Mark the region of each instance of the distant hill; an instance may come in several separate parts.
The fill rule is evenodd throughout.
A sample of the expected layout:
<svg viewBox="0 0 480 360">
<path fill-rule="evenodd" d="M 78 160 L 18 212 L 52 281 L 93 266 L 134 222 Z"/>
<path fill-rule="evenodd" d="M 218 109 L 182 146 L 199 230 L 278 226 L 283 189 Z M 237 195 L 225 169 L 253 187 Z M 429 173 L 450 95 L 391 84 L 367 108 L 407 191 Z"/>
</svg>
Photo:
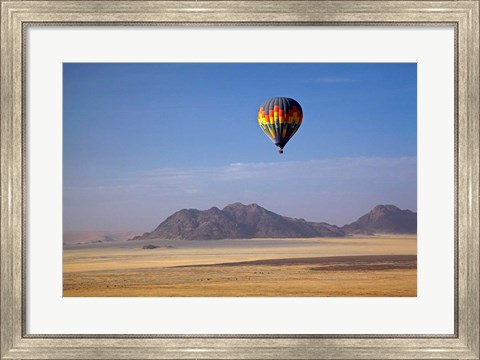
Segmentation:
<svg viewBox="0 0 480 360">
<path fill-rule="evenodd" d="M 393 205 L 378 205 L 368 213 L 364 215 L 354 222 L 350 224 L 346 225 L 341 228 L 344 232 L 351 234 L 362 234 L 385 233 L 401 234 L 416 233 L 417 231 L 417 214 L 409 210 L 402 210 Z"/>
<path fill-rule="evenodd" d="M 202 211 L 194 209 L 183 209 L 170 216 L 153 231 L 133 238 L 130 240 L 139 240 L 160 238 L 166 239 L 209 240 L 222 239 L 271 238 L 294 238 L 317 237 L 343 237 L 346 233 L 336 226 L 323 223 L 308 222 L 302 219 L 296 219 L 282 216 L 267 210 L 256 204 L 244 205 L 240 203 L 234 203 L 221 210 L 215 207 Z"/>
<path fill-rule="evenodd" d="M 82 231 L 80 232 L 67 232 L 63 234 L 63 244 L 90 244 L 99 243 L 120 241 L 124 241 L 130 238 L 137 233 L 130 231 Z"/>
</svg>

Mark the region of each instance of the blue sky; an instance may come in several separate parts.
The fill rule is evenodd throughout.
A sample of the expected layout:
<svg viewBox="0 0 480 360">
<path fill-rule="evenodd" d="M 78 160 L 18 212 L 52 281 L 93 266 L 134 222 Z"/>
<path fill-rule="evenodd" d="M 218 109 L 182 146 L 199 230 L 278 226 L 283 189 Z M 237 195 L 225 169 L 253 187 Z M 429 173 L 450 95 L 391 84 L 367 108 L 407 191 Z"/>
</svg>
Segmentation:
<svg viewBox="0 0 480 360">
<path fill-rule="evenodd" d="M 232 202 L 257 203 L 279 214 L 342 225 L 354 220 L 377 204 L 392 203 L 402 208 L 416 209 L 416 165 L 417 119 L 416 64 L 212 64 L 190 63 L 164 64 L 67 64 L 63 66 L 64 231 L 99 230 L 129 230 L 150 231 L 173 212 L 183 208 L 207 209 L 213 206 L 222 207 Z M 301 128 L 285 147 L 283 155 L 279 155 L 275 146 L 263 133 L 257 123 L 257 109 L 265 99 L 277 96 L 293 97 L 303 106 L 304 118 Z"/>
</svg>

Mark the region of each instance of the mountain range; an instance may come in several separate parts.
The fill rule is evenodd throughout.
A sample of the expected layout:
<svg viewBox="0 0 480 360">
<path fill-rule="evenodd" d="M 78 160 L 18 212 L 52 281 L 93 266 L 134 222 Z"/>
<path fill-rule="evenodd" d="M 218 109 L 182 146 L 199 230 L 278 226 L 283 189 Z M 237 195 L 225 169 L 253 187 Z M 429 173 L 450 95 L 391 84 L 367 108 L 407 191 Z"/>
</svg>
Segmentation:
<svg viewBox="0 0 480 360">
<path fill-rule="evenodd" d="M 378 205 L 369 212 L 354 222 L 340 227 L 322 222 L 310 222 L 305 220 L 283 216 L 270 211 L 256 204 L 245 205 L 240 203 L 235 203 L 226 206 L 221 211 L 218 207 L 213 207 L 207 210 L 183 209 L 174 213 L 161 223 L 151 232 L 147 232 L 142 235 L 134 237 L 128 240 L 165 239 L 206 240 L 229 239 L 266 238 L 298 238 L 321 237 L 343 237 L 352 234 L 395 233 L 397 234 L 416 233 L 417 223 L 417 214 L 409 210 L 402 210 L 393 205 Z"/>
</svg>

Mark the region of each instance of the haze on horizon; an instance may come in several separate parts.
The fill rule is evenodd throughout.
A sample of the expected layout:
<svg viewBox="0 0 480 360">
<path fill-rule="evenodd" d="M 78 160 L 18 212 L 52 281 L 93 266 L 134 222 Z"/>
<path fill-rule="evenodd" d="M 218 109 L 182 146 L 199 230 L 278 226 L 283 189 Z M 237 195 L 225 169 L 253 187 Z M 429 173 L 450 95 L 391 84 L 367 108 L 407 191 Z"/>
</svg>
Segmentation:
<svg viewBox="0 0 480 360">
<path fill-rule="evenodd" d="M 379 204 L 390 204 L 416 212 L 417 194 L 417 116 L 416 63 L 365 64 L 208 64 L 204 63 L 158 64 L 64 63 L 63 68 L 63 182 L 63 215 L 64 231 L 121 230 L 151 231 L 168 216 L 183 208 L 207 209 L 213 206 L 221 208 L 235 202 L 254 203 L 282 215 L 339 225 L 350 223 Z M 276 96 L 288 96 L 296 99 L 303 106 L 304 120 L 300 129 L 287 145 L 282 156 L 256 123 L 258 107 L 265 99 Z"/>
</svg>

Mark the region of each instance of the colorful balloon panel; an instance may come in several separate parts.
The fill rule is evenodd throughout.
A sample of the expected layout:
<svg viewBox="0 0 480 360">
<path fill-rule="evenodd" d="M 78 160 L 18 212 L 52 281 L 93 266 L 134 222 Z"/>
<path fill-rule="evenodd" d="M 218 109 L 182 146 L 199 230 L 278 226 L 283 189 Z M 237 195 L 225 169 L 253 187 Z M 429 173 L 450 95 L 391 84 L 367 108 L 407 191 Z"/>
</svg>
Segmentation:
<svg viewBox="0 0 480 360">
<path fill-rule="evenodd" d="M 287 143 L 296 132 L 302 123 L 303 113 L 301 106 L 297 101 L 291 98 L 281 97 L 274 97 L 276 98 L 267 99 L 260 107 L 258 113 L 258 122 L 261 128 L 264 132 L 273 142 L 277 146 L 282 150 Z"/>
</svg>

